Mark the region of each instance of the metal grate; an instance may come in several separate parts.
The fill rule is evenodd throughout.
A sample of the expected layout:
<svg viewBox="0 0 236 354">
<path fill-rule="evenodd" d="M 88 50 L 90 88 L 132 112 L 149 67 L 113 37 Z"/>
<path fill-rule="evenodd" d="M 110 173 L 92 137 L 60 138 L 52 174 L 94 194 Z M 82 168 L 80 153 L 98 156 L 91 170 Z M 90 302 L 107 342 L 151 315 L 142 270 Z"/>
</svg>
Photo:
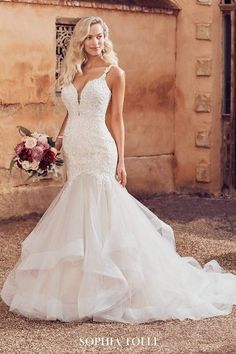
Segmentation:
<svg viewBox="0 0 236 354">
<path fill-rule="evenodd" d="M 233 10 L 236 10 L 236 0 L 221 0 L 221 1 L 219 5 L 219 6 L 223 12 L 229 12 Z"/>
<path fill-rule="evenodd" d="M 55 74 L 56 82 L 56 92 L 58 93 L 60 92 L 60 88 L 57 81 L 61 68 L 61 63 L 65 56 L 67 48 L 69 44 L 72 33 L 75 25 L 79 19 L 79 18 L 72 19 L 70 18 L 58 18 L 56 21 L 56 70 Z"/>
</svg>

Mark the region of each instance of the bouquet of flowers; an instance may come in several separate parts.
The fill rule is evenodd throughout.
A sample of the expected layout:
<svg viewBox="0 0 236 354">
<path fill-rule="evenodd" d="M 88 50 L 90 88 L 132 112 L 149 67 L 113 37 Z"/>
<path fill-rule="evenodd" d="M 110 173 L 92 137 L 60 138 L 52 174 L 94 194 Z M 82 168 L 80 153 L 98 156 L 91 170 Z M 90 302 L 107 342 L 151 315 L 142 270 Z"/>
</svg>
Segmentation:
<svg viewBox="0 0 236 354">
<path fill-rule="evenodd" d="M 14 149 L 16 154 L 11 160 L 9 170 L 12 171 L 13 165 L 27 172 L 29 176 L 27 180 L 32 177 L 35 177 L 36 180 L 47 176 L 51 173 L 58 175 L 58 170 L 56 166 L 60 166 L 63 165 L 63 160 L 59 157 L 60 153 L 55 147 L 55 143 L 52 137 L 48 136 L 48 135 L 36 132 L 32 132 L 29 130 L 21 126 L 17 126 L 22 137 L 21 141 L 16 145 Z"/>
</svg>

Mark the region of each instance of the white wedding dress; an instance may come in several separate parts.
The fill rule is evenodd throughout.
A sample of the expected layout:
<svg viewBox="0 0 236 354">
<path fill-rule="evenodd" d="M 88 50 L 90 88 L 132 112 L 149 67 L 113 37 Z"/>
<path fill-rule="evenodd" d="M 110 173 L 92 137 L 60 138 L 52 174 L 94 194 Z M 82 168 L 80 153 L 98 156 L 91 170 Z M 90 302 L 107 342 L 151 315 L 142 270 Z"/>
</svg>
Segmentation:
<svg viewBox="0 0 236 354">
<path fill-rule="evenodd" d="M 33 230 L 22 243 L 22 251 L 19 260 L 9 274 L 1 291 L 1 297 L 8 306 L 10 311 L 32 318 L 44 320 L 81 321 L 91 319 L 95 321 L 137 323 L 173 319 L 190 319 L 197 320 L 209 317 L 229 314 L 236 303 L 236 276 L 225 272 L 215 260 L 210 261 L 203 267 L 192 257 L 182 257 L 176 252 L 174 234 L 172 228 L 161 220 L 127 191 L 116 179 L 117 149 L 116 144 L 105 123 L 105 115 L 111 96 L 111 92 L 107 84 L 106 75 L 110 70 L 111 64 L 100 77 L 87 83 L 79 96 L 73 83 L 63 87 L 61 97 L 68 111 L 68 119 L 64 135 L 63 148 L 67 171 L 67 180 L 59 193 Z"/>
</svg>

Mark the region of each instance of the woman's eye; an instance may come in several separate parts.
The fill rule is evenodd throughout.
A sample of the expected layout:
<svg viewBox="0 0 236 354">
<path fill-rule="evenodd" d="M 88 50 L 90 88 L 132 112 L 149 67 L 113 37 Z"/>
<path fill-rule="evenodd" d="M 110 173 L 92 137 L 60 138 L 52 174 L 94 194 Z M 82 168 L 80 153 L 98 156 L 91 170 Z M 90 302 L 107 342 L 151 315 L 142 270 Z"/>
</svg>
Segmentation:
<svg viewBox="0 0 236 354">
<path fill-rule="evenodd" d="M 92 37 L 90 36 L 88 36 L 87 35 L 86 40 L 91 40 Z M 100 35 L 96 37 L 98 38 L 96 39 L 101 39 L 102 37 L 102 35 Z"/>
</svg>

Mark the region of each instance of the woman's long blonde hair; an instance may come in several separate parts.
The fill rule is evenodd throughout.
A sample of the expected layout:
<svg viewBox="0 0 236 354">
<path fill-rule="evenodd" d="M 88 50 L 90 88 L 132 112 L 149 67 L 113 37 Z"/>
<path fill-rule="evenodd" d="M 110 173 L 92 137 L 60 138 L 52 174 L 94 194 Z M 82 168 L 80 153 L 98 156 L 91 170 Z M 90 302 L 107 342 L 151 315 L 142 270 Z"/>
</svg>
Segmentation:
<svg viewBox="0 0 236 354">
<path fill-rule="evenodd" d="M 113 49 L 113 45 L 109 37 L 109 30 L 106 24 L 100 17 L 96 16 L 92 16 L 88 17 L 82 17 L 77 23 L 74 28 L 67 51 L 62 63 L 61 70 L 58 80 L 59 86 L 64 86 L 70 84 L 73 80 L 76 73 L 83 75 L 82 69 L 88 60 L 87 54 L 84 49 L 84 42 L 86 38 L 89 34 L 91 25 L 95 24 L 99 24 L 103 27 L 104 41 L 104 48 L 102 52 L 103 59 L 105 63 L 112 64 L 118 64 L 118 59 L 116 54 Z"/>
</svg>

